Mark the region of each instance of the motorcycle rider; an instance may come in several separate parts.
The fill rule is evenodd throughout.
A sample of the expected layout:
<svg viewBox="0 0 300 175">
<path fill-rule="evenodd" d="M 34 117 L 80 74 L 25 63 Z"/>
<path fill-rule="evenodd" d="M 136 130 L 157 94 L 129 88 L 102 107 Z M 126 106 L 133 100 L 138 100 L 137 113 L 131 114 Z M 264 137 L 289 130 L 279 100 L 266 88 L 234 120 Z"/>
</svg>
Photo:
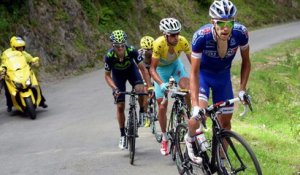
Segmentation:
<svg viewBox="0 0 300 175">
<path fill-rule="evenodd" d="M 1 67 L 3 67 L 7 59 L 9 59 L 13 52 L 15 52 L 15 55 L 18 51 L 19 52 L 26 58 L 26 62 L 29 64 L 38 64 L 32 62 L 33 57 L 27 52 L 25 50 L 26 43 L 25 42 L 20 36 L 12 36 L 10 40 L 10 45 L 11 47 L 7 49 L 2 53 L 1 58 Z M 12 104 L 11 96 L 7 88 L 7 86 L 5 82 L 4 81 L 0 83 L 2 83 L 4 84 L 6 100 L 7 102 L 7 112 L 11 112 L 12 110 L 13 102 Z M 42 98 L 40 104 L 38 105 L 44 108 L 46 108 L 49 106 L 44 102 L 46 101 L 43 95 L 41 90 L 41 96 Z"/>
</svg>

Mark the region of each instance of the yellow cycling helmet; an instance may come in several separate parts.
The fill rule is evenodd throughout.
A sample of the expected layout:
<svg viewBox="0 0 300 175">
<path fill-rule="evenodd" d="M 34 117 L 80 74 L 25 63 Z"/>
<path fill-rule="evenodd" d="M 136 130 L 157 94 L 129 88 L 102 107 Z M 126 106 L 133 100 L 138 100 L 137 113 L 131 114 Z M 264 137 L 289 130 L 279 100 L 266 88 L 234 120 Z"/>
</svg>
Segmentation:
<svg viewBox="0 0 300 175">
<path fill-rule="evenodd" d="M 13 36 L 10 40 L 10 44 L 11 48 L 21 47 L 25 47 L 26 43 L 25 42 L 22 38 L 17 36 Z"/>
<path fill-rule="evenodd" d="M 141 48 L 146 49 L 152 49 L 153 48 L 153 44 L 154 38 L 153 38 L 150 36 L 145 36 L 141 38 L 140 44 Z"/>
</svg>

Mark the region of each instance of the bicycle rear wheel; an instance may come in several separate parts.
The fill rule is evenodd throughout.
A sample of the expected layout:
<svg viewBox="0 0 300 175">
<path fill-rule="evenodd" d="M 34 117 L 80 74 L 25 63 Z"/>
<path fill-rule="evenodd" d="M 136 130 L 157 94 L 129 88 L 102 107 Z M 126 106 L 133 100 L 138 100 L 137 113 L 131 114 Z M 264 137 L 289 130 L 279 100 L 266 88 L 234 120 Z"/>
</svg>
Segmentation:
<svg viewBox="0 0 300 175">
<path fill-rule="evenodd" d="M 262 173 L 259 163 L 254 153 L 250 147 L 244 139 L 236 133 L 232 131 L 222 131 L 221 136 L 221 142 L 223 143 L 218 143 L 217 146 L 217 158 L 218 174 L 227 175 L 235 174 L 244 175 L 261 175 Z"/>
</svg>

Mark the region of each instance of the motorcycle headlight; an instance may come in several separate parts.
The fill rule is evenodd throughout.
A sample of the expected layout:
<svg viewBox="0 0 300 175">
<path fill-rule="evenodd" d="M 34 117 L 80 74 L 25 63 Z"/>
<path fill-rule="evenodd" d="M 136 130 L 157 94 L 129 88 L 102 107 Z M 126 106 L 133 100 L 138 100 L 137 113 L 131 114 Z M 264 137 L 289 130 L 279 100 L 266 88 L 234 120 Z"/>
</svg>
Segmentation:
<svg viewBox="0 0 300 175">
<path fill-rule="evenodd" d="M 27 81 L 26 80 L 26 85 L 27 87 L 31 85 L 31 79 L 29 77 Z"/>
</svg>

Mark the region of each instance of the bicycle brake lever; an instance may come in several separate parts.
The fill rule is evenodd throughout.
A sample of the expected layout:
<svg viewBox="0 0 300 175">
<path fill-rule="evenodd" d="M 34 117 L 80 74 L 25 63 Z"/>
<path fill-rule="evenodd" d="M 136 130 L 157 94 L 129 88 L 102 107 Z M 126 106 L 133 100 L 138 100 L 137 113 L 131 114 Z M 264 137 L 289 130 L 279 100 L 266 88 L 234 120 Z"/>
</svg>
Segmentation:
<svg viewBox="0 0 300 175">
<path fill-rule="evenodd" d="M 247 94 L 244 94 L 244 100 L 248 106 L 251 112 L 253 111 L 252 104 L 251 103 L 251 99 L 250 101 L 251 97 Z"/>
<path fill-rule="evenodd" d="M 165 104 L 168 98 L 168 93 L 166 92 L 165 91 L 163 99 L 161 103 L 161 104 Z"/>
</svg>

